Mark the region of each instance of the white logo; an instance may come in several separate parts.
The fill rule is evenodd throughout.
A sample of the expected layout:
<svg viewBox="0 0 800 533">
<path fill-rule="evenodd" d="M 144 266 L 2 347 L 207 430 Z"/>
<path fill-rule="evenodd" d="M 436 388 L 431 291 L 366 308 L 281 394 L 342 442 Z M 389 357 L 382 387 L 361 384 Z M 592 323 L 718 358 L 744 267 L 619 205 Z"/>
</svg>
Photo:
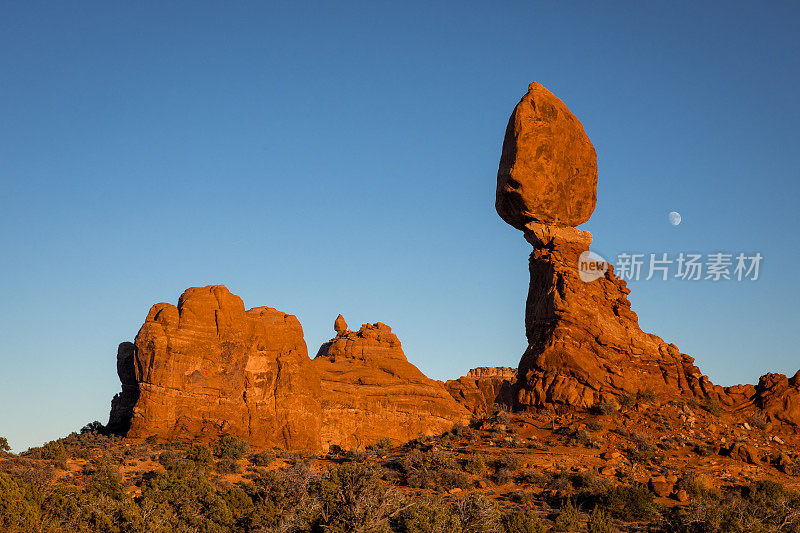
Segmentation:
<svg viewBox="0 0 800 533">
<path fill-rule="evenodd" d="M 581 253 L 578 262 L 578 272 L 581 280 L 588 283 L 600 278 L 604 277 L 608 269 L 608 264 L 606 260 L 597 253 L 588 250 Z"/>
</svg>

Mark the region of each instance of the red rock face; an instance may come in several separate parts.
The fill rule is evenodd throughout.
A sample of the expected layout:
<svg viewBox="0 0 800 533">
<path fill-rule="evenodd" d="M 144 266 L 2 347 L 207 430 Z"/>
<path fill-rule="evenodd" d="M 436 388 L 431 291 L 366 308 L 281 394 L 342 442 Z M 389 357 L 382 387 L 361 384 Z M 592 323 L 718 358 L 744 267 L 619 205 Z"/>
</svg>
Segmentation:
<svg viewBox="0 0 800 533">
<path fill-rule="evenodd" d="M 454 400 L 440 383 L 428 378 L 406 359 L 398 339 L 389 326 L 381 323 L 363 325 L 358 332 L 348 331 L 339 333 L 336 338 L 323 345 L 313 363 L 320 374 L 323 393 L 323 406 L 322 441 L 324 446 L 335 444 L 345 447 L 354 447 L 386 437 L 402 442 L 421 434 L 427 435 L 440 434 L 450 429 L 455 422 L 468 422 L 469 412 Z"/>
<path fill-rule="evenodd" d="M 404 441 L 423 434 L 441 433 L 468 417 L 467 411 L 454 401 L 441 384 L 429 379 L 407 361 L 397 338 L 385 324 L 365 325 L 356 334 L 341 326 L 336 338 L 322 347 L 316 360 L 309 359 L 301 325 L 295 317 L 265 306 L 245 310 L 242 300 L 220 285 L 186 290 L 176 306 L 159 303 L 152 308 L 134 343 L 122 343 L 118 353 L 118 371 L 123 389 L 113 400 L 109 428 L 136 440 L 154 436 L 167 440 L 214 439 L 225 432 L 247 439 L 254 447 L 277 446 L 288 449 L 318 450 L 334 444 L 347 448 L 366 445 L 386 437 Z"/>
<path fill-rule="evenodd" d="M 216 438 L 219 434 L 230 433 L 247 439 L 257 446 L 277 446 L 302 449 L 318 447 L 321 413 L 319 381 L 309 360 L 301 326 L 295 317 L 267 307 L 245 310 L 242 300 L 220 285 L 185 290 L 176 306 L 164 303 L 153 306 L 136 338 L 133 349 L 124 355 L 120 370 L 123 392 L 112 405 L 111 427 L 133 438 L 144 438 L 154 435 L 171 441 L 199 437 Z"/>
<path fill-rule="evenodd" d="M 655 335 L 645 333 L 639 328 L 637 315 L 631 310 L 626 283 L 615 276 L 611 266 L 604 277 L 590 282 L 581 281 L 578 271 L 579 255 L 590 247 L 591 235 L 571 228 L 561 229 L 557 235 L 540 228 L 537 232 L 530 231 L 528 237 L 535 246 L 529 262 L 531 279 L 526 308 L 525 323 L 529 346 L 520 362 L 517 400 L 520 407 L 553 403 L 581 407 L 589 407 L 624 394 L 635 394 L 649 389 L 661 395 L 671 396 L 702 394 L 712 386 L 693 363 L 693 359 Z"/>
<path fill-rule="evenodd" d="M 512 407 L 514 403 L 514 388 L 516 381 L 517 369 L 505 367 L 478 367 L 469 371 L 466 376 L 445 382 L 445 386 L 453 398 L 465 407 L 475 416 L 483 416 L 489 414 L 495 405 L 501 405 L 507 407 Z"/>
<path fill-rule="evenodd" d="M 526 223 L 533 222 L 566 226 L 575 226 L 587 221 L 595 208 L 597 179 L 596 152 L 580 122 L 561 101 L 539 83 L 531 83 L 527 92 L 515 108 L 509 120 L 505 135 L 497 177 L 496 210 L 502 219 L 517 229 L 524 230 Z"/>
</svg>

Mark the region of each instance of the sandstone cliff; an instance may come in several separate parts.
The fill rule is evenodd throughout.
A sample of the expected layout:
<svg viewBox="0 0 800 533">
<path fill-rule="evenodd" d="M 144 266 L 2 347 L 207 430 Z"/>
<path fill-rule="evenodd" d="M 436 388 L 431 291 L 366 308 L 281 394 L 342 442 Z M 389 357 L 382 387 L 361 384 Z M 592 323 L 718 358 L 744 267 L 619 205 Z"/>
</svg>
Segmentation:
<svg viewBox="0 0 800 533">
<path fill-rule="evenodd" d="M 123 391 L 113 399 L 109 429 L 137 440 L 153 436 L 168 440 L 213 439 L 226 432 L 248 439 L 255 447 L 274 446 L 290 449 L 323 449 L 333 444 L 347 448 L 367 445 L 385 437 L 404 441 L 421 434 L 441 433 L 469 416 L 466 409 L 453 400 L 442 385 L 427 378 L 405 358 L 398 338 L 384 324 L 364 325 L 358 333 L 348 331 L 341 315 L 336 321 L 337 337 L 324 345 L 316 359 L 310 360 L 298 318 L 265 306 L 246 310 L 242 301 L 222 285 L 191 288 L 184 292 L 176 306 L 164 303 L 153 306 L 133 343 L 121 343 L 116 362 Z"/>
<path fill-rule="evenodd" d="M 490 413 L 496 404 L 509 408 L 514 405 L 514 386 L 516 381 L 517 369 L 505 367 L 479 367 L 469 370 L 466 375 L 454 380 L 445 381 L 445 386 L 453 398 L 463 405 L 475 415 L 479 417 Z"/>
</svg>

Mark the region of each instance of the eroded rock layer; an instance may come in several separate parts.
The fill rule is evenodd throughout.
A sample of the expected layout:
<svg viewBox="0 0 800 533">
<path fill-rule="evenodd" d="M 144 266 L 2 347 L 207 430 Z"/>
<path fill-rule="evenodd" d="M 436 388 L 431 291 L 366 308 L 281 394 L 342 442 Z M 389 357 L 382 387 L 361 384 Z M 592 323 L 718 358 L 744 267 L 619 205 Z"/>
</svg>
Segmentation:
<svg viewBox="0 0 800 533">
<path fill-rule="evenodd" d="M 307 353 L 302 328 L 297 318 L 268 307 L 257 307 L 246 311 L 241 299 L 222 286 L 189 288 L 181 296 L 177 306 L 161 302 L 152 307 L 130 350 L 118 367 L 124 391 L 112 401 L 111 428 L 133 438 L 159 437 L 169 440 L 203 437 L 214 438 L 223 433 L 230 433 L 247 439 L 256 446 L 279 446 L 289 448 L 318 448 L 321 422 L 320 384 Z"/>
<path fill-rule="evenodd" d="M 552 403 L 583 407 L 590 407 L 600 402 L 613 400 L 620 395 L 640 393 L 649 390 L 667 396 L 702 394 L 713 386 L 694 364 L 694 360 L 657 336 L 643 332 L 638 325 L 638 316 L 631 310 L 626 283 L 615 275 L 611 266 L 605 276 L 588 283 L 579 277 L 578 263 L 581 253 L 589 249 L 591 234 L 571 228 L 565 228 L 556 233 L 532 224 L 526 235 L 534 246 L 529 265 L 531 279 L 526 306 L 525 325 L 529 346 L 520 362 L 517 401 L 522 406 Z"/>
<path fill-rule="evenodd" d="M 466 375 L 454 380 L 445 381 L 445 386 L 453 398 L 464 406 L 475 416 L 482 416 L 491 413 L 492 409 L 497 405 L 509 408 L 514 405 L 514 386 L 516 381 L 517 369 L 506 367 L 480 367 L 469 370 Z"/>
<path fill-rule="evenodd" d="M 399 341 L 386 324 L 364 325 L 359 332 L 348 331 L 343 318 L 336 320 L 337 338 L 324 345 L 316 359 L 310 360 L 298 318 L 264 306 L 246 310 L 242 301 L 221 285 L 187 289 L 176 306 L 164 303 L 152 307 L 134 342 L 121 344 L 116 360 L 123 391 L 114 398 L 108 428 L 137 440 L 153 436 L 167 440 L 214 439 L 225 432 L 245 438 L 257 447 L 274 446 L 290 449 L 323 450 L 333 443 L 346 448 L 367 445 L 384 437 L 404 441 L 421 434 L 439 433 L 468 418 L 468 411 L 456 402 L 442 385 L 425 377 L 404 355 Z"/>
<path fill-rule="evenodd" d="M 358 332 L 350 331 L 339 332 L 336 338 L 323 345 L 313 362 L 320 375 L 323 394 L 322 442 L 326 444 L 354 447 L 386 437 L 401 441 L 423 434 L 439 434 L 450 429 L 455 422 L 469 421 L 469 412 L 454 400 L 440 383 L 428 378 L 406 359 L 399 340 L 388 325 L 380 323 L 363 325 Z"/>
</svg>

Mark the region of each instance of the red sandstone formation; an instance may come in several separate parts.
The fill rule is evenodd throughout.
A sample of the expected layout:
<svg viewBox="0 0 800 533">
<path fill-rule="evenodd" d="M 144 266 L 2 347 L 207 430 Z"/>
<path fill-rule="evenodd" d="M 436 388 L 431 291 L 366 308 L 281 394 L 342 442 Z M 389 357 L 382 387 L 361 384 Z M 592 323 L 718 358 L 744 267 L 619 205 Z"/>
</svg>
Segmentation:
<svg viewBox="0 0 800 533">
<path fill-rule="evenodd" d="M 451 396 L 477 416 L 482 416 L 490 413 L 494 405 L 498 404 L 508 407 L 513 406 L 513 387 L 516 381 L 517 369 L 505 367 L 478 367 L 469 371 L 466 375 L 454 380 L 449 380 L 444 384 Z"/>
<path fill-rule="evenodd" d="M 320 374 L 323 393 L 323 410 L 322 439 L 324 443 L 353 447 L 387 437 L 403 442 L 420 434 L 439 434 L 450 429 L 455 422 L 468 422 L 469 412 L 453 400 L 441 384 L 428 378 L 406 359 L 398 339 L 389 326 L 380 323 L 364 324 L 358 332 L 346 331 L 322 346 L 313 362 Z"/>
<path fill-rule="evenodd" d="M 503 220 L 522 231 L 530 221 L 548 224 L 575 226 L 587 221 L 595 208 L 597 177 L 596 152 L 581 124 L 560 99 L 538 83 L 531 83 L 527 92 L 515 108 L 509 120 L 505 135 L 497 178 L 496 209 Z"/>
<path fill-rule="evenodd" d="M 297 318 L 267 307 L 258 307 L 246 311 L 242 300 L 220 285 L 190 288 L 181 295 L 177 307 L 166 303 L 156 304 L 151 309 L 131 348 L 122 349 L 118 367 L 124 391 L 112 401 L 111 428 L 133 438 L 145 438 L 154 435 L 171 441 L 196 437 L 216 438 L 219 434 L 230 433 L 246 438 L 255 446 L 280 446 L 288 448 L 318 448 L 320 443 L 321 389 L 306 348 L 302 328 Z"/>
<path fill-rule="evenodd" d="M 671 396 L 702 394 L 712 385 L 693 364 L 693 359 L 658 337 L 644 332 L 639 328 L 637 315 L 631 310 L 625 281 L 616 277 L 611 266 L 604 277 L 590 282 L 581 281 L 578 271 L 578 259 L 581 253 L 589 249 L 591 234 L 566 227 L 556 239 L 540 234 L 539 238 L 528 238 L 535 244 L 530 259 L 531 280 L 526 307 L 526 330 L 529 346 L 520 362 L 518 403 L 523 406 L 557 403 L 580 407 L 589 407 L 624 394 L 635 394 L 649 389 L 662 395 Z"/>
<path fill-rule="evenodd" d="M 347 331 L 348 327 L 346 322 L 343 316 L 340 313 L 334 321 L 334 329 L 337 334 L 341 334 Z"/>
<path fill-rule="evenodd" d="M 515 401 L 518 408 L 551 403 L 584 408 L 628 394 L 652 391 L 664 399 L 689 396 L 717 399 L 725 408 L 744 411 L 760 408 L 770 422 L 795 426 L 800 425 L 800 378 L 771 373 L 761 377 L 758 385 L 716 386 L 697 369 L 692 358 L 656 336 L 642 331 L 627 298 L 627 283 L 615 276 L 612 267 L 593 281 L 582 281 L 578 269 L 579 256 L 589 250 L 592 234 L 571 227 L 588 220 L 594 207 L 596 195 L 596 161 L 594 151 L 580 123 L 561 102 L 539 84 L 533 83 L 513 112 L 506 133 L 498 172 L 496 209 L 500 217 L 522 232 L 533 248 L 529 264 L 531 280 L 527 299 L 525 321 L 529 345 L 519 364 Z"/>
<path fill-rule="evenodd" d="M 186 290 L 176 306 L 159 303 L 152 308 L 134 343 L 122 343 L 118 353 L 118 371 L 123 389 L 113 400 L 109 428 L 136 440 L 153 436 L 169 440 L 215 438 L 225 432 L 248 439 L 255 447 L 276 446 L 291 449 L 325 449 L 333 443 L 346 448 L 369 444 L 386 436 L 403 442 L 420 434 L 440 433 L 468 418 L 468 412 L 451 398 L 443 386 L 429 379 L 405 359 L 399 340 L 384 324 L 364 325 L 359 332 L 349 332 L 340 320 L 337 338 L 325 344 L 315 360 L 309 360 L 301 326 L 297 318 L 264 306 L 246 311 L 242 300 L 220 285 Z"/>
</svg>

